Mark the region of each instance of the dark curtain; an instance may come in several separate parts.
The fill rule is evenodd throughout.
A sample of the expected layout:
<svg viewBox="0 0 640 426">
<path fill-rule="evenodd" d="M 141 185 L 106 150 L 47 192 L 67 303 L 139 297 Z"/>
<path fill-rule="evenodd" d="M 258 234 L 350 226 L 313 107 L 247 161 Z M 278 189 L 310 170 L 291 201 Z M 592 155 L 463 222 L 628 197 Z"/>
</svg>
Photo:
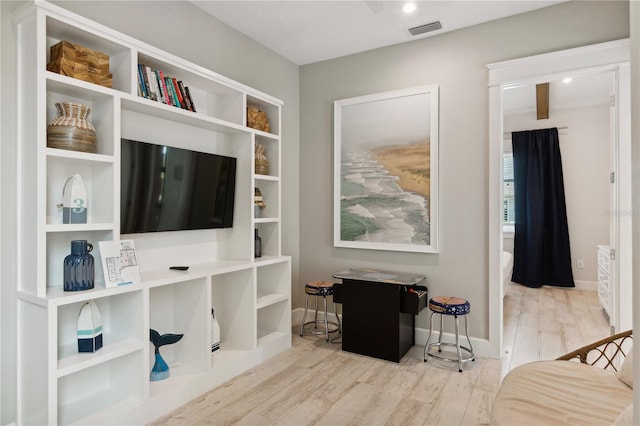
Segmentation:
<svg viewBox="0 0 640 426">
<path fill-rule="evenodd" d="M 540 287 L 544 285 L 575 287 L 572 273 L 570 249 L 561 158 L 557 128 L 512 132 L 515 203 L 515 223 L 514 260 L 512 281 L 531 287 Z"/>
</svg>

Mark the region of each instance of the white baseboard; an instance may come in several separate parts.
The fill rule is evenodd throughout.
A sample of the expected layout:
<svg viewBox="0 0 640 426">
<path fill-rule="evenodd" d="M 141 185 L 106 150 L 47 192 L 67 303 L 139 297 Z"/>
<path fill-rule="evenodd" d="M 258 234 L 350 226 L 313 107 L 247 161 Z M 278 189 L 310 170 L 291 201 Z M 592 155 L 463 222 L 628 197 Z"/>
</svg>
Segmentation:
<svg viewBox="0 0 640 426">
<path fill-rule="evenodd" d="M 481 339 L 470 336 L 471 343 L 473 347 L 474 354 L 478 357 L 491 357 L 491 347 L 487 339 Z M 415 327 L 415 344 L 418 346 L 424 346 L 427 341 L 429 330 L 425 328 L 421 328 Z M 297 308 L 292 311 L 292 324 L 298 328 L 303 319 L 304 308 Z M 443 333 L 443 341 L 448 342 L 455 342 L 454 334 L 450 333 Z M 332 312 L 328 312 L 328 321 L 335 320 L 335 314 Z M 464 345 L 466 345 L 466 338 L 463 333 L 460 336 L 460 342 Z M 434 330 L 432 341 L 437 341 L 438 337 L 438 332 Z M 318 317 L 323 320 L 324 318 L 324 313 L 321 309 L 318 313 Z M 315 315 L 315 310 L 310 311 L 308 315 Z M 309 321 L 311 317 L 306 319 Z"/>
<path fill-rule="evenodd" d="M 598 287 L 598 282 L 596 281 L 574 280 L 575 285 L 575 289 L 579 290 L 592 291 L 597 291 Z"/>
</svg>

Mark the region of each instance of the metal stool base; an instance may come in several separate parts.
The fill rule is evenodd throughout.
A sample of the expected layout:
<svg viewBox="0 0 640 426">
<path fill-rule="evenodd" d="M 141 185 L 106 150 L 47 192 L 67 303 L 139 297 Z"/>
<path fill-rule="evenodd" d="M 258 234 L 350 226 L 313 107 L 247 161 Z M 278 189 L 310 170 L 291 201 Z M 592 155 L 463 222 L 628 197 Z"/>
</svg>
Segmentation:
<svg viewBox="0 0 640 426">
<path fill-rule="evenodd" d="M 334 302 L 334 312 L 336 316 L 337 322 L 327 320 L 328 318 L 327 300 L 325 295 L 311 294 L 307 293 L 305 300 L 305 308 L 303 318 L 299 330 L 299 335 L 302 337 L 305 333 L 305 328 L 309 329 L 308 325 L 314 324 L 315 330 L 311 331 L 307 330 L 307 334 L 318 335 L 325 335 L 327 343 L 329 340 L 329 334 L 338 332 L 342 335 L 342 328 L 339 316 L 337 314 L 337 309 Z M 309 296 L 314 296 L 316 301 L 315 312 L 315 319 L 312 321 L 306 321 L 308 310 L 308 306 Z M 318 301 L 319 297 L 323 297 L 324 311 L 324 318 L 321 320 L 318 319 Z M 317 327 L 322 324 L 322 329 Z M 331 324 L 335 328 L 330 328 Z"/>
<path fill-rule="evenodd" d="M 449 358 L 439 354 L 441 351 L 440 347 L 443 346 L 452 347 L 457 349 L 456 344 L 450 343 L 435 342 L 429 344 L 426 350 L 425 355 L 433 357 L 444 361 L 465 363 L 471 361 L 475 361 L 475 357 L 472 351 L 468 348 L 464 346 L 460 345 L 460 349 L 466 352 L 470 356 L 459 359 L 457 358 Z M 438 353 L 431 353 L 430 351 L 432 347 L 438 347 Z"/>
<path fill-rule="evenodd" d="M 430 318 L 430 325 L 429 334 L 424 349 L 424 362 L 426 362 L 428 356 L 429 356 L 449 362 L 454 362 L 458 364 L 458 371 L 462 373 L 462 364 L 471 361 L 476 361 L 468 331 L 468 315 L 453 315 L 455 322 L 455 343 L 442 343 L 443 327 L 443 320 L 445 315 L 450 316 L 439 312 L 432 311 Z M 433 317 L 436 313 L 440 315 L 440 326 L 438 342 L 430 343 L 433 331 Z M 468 347 L 462 346 L 459 341 L 460 336 L 459 329 L 459 316 L 463 316 L 465 320 L 465 335 L 468 343 Z M 451 347 L 456 349 L 457 357 L 455 358 L 450 358 L 439 354 L 443 346 Z M 438 354 L 431 353 L 430 349 L 433 347 L 438 347 Z M 464 358 L 462 351 L 466 352 L 468 356 Z"/>
<path fill-rule="evenodd" d="M 327 324 L 335 327 L 331 327 L 327 330 L 325 330 L 324 325 L 325 325 L 323 320 L 321 320 L 316 323 L 316 321 L 310 321 L 303 323 L 301 329 L 302 329 L 301 336 L 305 334 L 322 335 L 331 334 L 340 331 L 340 325 L 336 322 L 331 321 L 327 321 Z M 316 330 L 309 330 L 309 325 L 314 324 Z"/>
</svg>

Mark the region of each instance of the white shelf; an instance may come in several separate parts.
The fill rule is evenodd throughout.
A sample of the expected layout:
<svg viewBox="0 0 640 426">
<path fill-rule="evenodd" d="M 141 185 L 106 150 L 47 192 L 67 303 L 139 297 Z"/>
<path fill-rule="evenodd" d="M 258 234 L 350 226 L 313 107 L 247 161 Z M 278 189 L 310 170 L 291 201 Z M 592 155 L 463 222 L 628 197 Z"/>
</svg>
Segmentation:
<svg viewBox="0 0 640 426">
<path fill-rule="evenodd" d="M 88 223 L 86 224 L 47 224 L 45 227 L 45 232 L 49 233 L 70 232 L 95 231 L 111 231 L 115 228 L 113 223 Z"/>
<path fill-rule="evenodd" d="M 282 294 L 273 293 L 269 294 L 258 294 L 256 305 L 256 309 L 260 309 L 269 306 L 273 305 L 280 302 L 287 301 L 290 297 L 286 294 Z"/>
<path fill-rule="evenodd" d="M 277 182 L 279 181 L 279 177 L 278 176 L 264 175 L 260 174 L 256 174 L 255 176 L 255 180 L 258 181 L 272 181 Z"/>
<path fill-rule="evenodd" d="M 53 148 L 46 148 L 46 156 L 54 158 L 62 158 L 66 159 L 79 160 L 88 162 L 103 163 L 114 163 L 114 157 L 109 155 L 91 153 Z"/>
<path fill-rule="evenodd" d="M 277 217 L 269 217 L 265 218 L 256 218 L 254 219 L 255 223 L 259 224 L 260 223 L 277 223 L 279 222 L 279 218 Z"/>
<path fill-rule="evenodd" d="M 125 339 L 127 340 L 118 341 L 111 343 L 107 343 L 100 349 L 93 353 L 78 353 L 77 343 L 66 345 L 59 350 L 59 356 L 57 377 L 62 377 L 125 355 L 142 350 L 143 346 L 143 342 L 133 339 Z M 102 339 L 108 342 L 110 336 L 105 334 Z"/>
</svg>

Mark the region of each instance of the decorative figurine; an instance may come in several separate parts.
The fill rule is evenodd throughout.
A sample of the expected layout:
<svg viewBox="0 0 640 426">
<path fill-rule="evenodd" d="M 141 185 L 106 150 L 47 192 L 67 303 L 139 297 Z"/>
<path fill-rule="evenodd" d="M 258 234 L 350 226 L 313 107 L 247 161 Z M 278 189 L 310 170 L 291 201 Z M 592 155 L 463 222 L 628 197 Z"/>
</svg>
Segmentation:
<svg viewBox="0 0 640 426">
<path fill-rule="evenodd" d="M 75 172 L 65 183 L 63 190 L 63 202 L 62 206 L 63 210 L 63 224 L 83 224 L 87 223 L 88 205 L 87 192 L 82 177 Z"/>
<path fill-rule="evenodd" d="M 77 332 L 78 352 L 94 352 L 103 347 L 103 324 L 101 315 L 96 303 L 92 301 L 87 301 L 82 307 L 79 314 Z"/>
<path fill-rule="evenodd" d="M 150 374 L 150 381 L 157 381 L 166 379 L 170 376 L 170 372 L 168 364 L 164 360 L 159 352 L 159 348 L 162 346 L 178 342 L 183 336 L 183 334 L 169 334 L 171 333 L 160 335 L 155 329 L 150 329 L 150 340 L 153 344 L 155 348 L 155 362 Z"/>
</svg>

